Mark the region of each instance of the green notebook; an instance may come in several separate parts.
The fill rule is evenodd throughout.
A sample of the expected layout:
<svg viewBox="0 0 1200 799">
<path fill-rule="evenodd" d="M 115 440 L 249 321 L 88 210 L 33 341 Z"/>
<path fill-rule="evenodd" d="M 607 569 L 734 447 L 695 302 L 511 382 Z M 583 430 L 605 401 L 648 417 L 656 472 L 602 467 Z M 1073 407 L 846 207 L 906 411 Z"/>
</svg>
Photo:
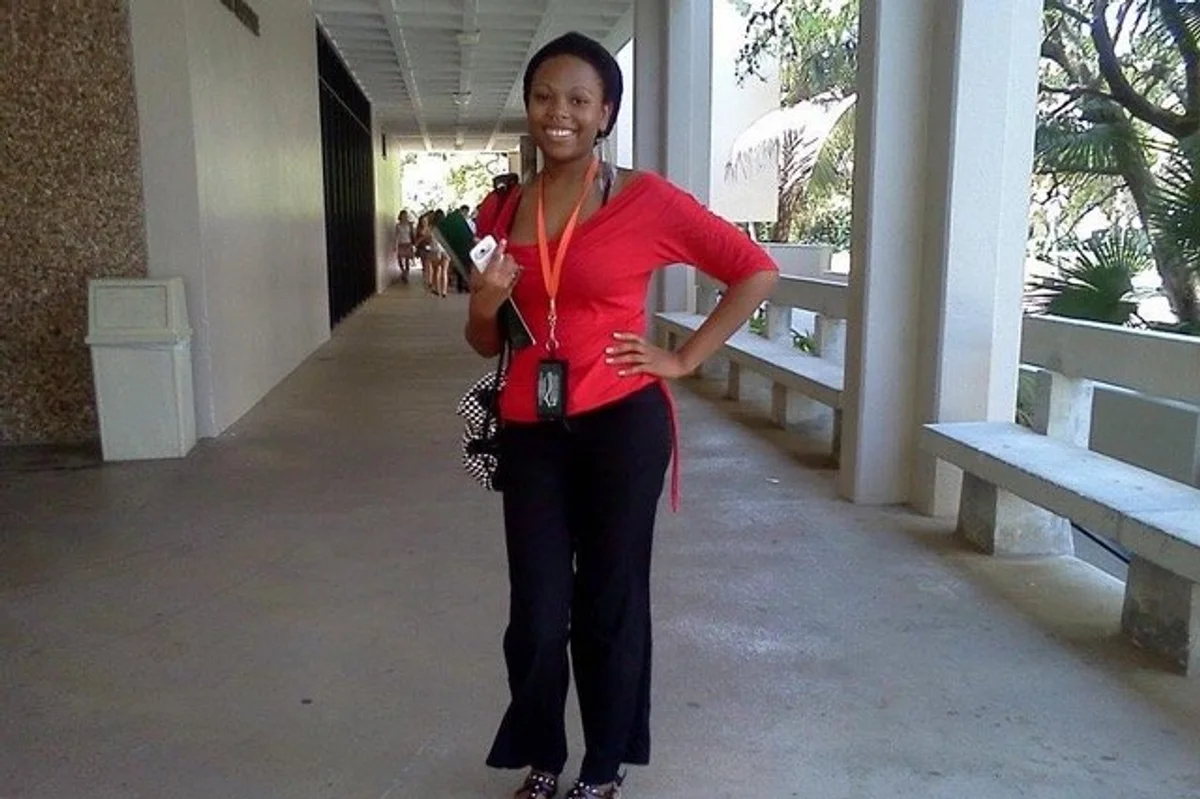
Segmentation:
<svg viewBox="0 0 1200 799">
<path fill-rule="evenodd" d="M 470 252 L 475 243 L 475 236 L 468 223 L 460 211 L 455 210 L 436 224 L 432 233 L 434 237 L 450 257 L 451 264 L 465 281 L 469 281 L 471 272 L 474 268 L 470 258 Z"/>
<path fill-rule="evenodd" d="M 468 283 L 471 273 L 475 268 L 469 254 L 475 243 L 475 236 L 469 224 L 460 211 L 455 211 L 445 216 L 434 228 L 432 234 L 449 256 L 451 264 Z M 536 342 L 511 297 L 501 307 L 499 313 L 499 322 L 501 331 L 509 345 L 514 349 L 521 349 L 532 345 Z"/>
</svg>

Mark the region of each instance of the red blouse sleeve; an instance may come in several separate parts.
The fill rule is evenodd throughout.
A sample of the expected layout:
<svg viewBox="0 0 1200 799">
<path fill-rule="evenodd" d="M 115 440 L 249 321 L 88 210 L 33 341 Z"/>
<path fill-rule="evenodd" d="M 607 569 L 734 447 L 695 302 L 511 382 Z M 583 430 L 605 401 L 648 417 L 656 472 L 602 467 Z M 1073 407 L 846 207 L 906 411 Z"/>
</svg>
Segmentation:
<svg viewBox="0 0 1200 799">
<path fill-rule="evenodd" d="M 665 212 L 658 223 L 660 254 L 667 262 L 689 264 L 727 285 L 733 285 L 760 271 L 777 271 L 778 268 L 766 250 L 733 224 L 713 213 L 691 195 L 660 177 L 651 177 L 662 185 L 656 188 L 664 194 L 662 206 Z"/>
</svg>

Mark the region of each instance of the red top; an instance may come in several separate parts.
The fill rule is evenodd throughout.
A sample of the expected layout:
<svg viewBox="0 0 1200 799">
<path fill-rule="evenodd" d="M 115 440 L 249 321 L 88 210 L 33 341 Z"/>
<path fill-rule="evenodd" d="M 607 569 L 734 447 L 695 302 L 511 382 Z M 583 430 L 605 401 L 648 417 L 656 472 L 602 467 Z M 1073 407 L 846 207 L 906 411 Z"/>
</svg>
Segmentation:
<svg viewBox="0 0 1200 799">
<path fill-rule="evenodd" d="M 614 344 L 614 332 L 647 333 L 646 300 L 651 274 L 660 267 L 679 263 L 693 265 L 725 284 L 734 284 L 757 272 L 777 269 L 766 252 L 736 227 L 707 210 L 696 199 L 654 173 L 639 173 L 604 206 L 579 224 L 566 255 L 557 302 L 559 347 L 554 357 L 568 361 L 568 417 L 605 406 L 658 381 L 657 377 L 646 375 L 619 377 L 618 366 L 605 364 L 605 349 Z M 535 391 L 539 361 L 547 356 L 549 298 L 543 282 L 536 243 L 510 244 L 507 250 L 524 269 L 512 295 L 538 344 L 514 352 L 500 400 L 500 416 L 505 422 L 537 422 Z M 508 197 L 492 219 L 480 213 L 479 235 L 491 234 L 498 240 L 505 237 L 519 203 Z"/>
</svg>

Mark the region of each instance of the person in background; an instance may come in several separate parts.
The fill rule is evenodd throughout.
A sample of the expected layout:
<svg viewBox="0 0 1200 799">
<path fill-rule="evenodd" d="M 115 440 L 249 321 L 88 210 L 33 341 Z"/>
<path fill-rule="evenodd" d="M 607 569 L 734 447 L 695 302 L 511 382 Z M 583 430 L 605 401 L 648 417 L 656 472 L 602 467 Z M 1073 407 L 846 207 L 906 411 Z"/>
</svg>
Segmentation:
<svg viewBox="0 0 1200 799">
<path fill-rule="evenodd" d="M 450 264 L 449 256 L 439 242 L 432 237 L 432 231 L 447 215 L 440 208 L 430 215 L 430 260 L 432 272 L 431 280 L 433 293 L 437 296 L 445 298 L 448 292 Z"/>
<path fill-rule="evenodd" d="M 414 245 L 415 227 L 407 210 L 402 210 L 398 216 L 394 231 L 394 241 L 393 248 L 400 273 L 401 283 L 408 284 L 410 271 L 416 255 Z"/>
<path fill-rule="evenodd" d="M 461 294 L 469 291 L 469 286 L 466 278 L 456 269 L 451 269 L 451 279 L 454 283 L 456 292 Z M 476 224 L 471 214 L 469 206 L 464 204 L 457 209 L 474 235 L 477 231 Z"/>
<path fill-rule="evenodd" d="M 509 617 L 503 647 L 511 698 L 486 761 L 493 767 L 528 769 L 514 799 L 551 799 L 568 757 L 564 713 L 572 668 L 581 711 L 585 749 L 579 774 L 565 799 L 618 799 L 622 792 L 622 764 L 647 764 L 650 750 L 650 566 L 656 510 L 673 451 L 672 500 L 677 499 L 677 427 L 667 382 L 691 373 L 743 324 L 770 294 L 779 273 L 766 251 L 682 190 L 656 174 L 613 169 L 598 160 L 593 149 L 614 127 L 622 97 L 621 69 L 603 45 L 574 32 L 548 43 L 527 65 L 523 86 L 528 128 L 542 155 L 543 167 L 529 183 L 483 203 L 478 231 L 501 242 L 483 273 L 473 275 L 465 337 L 476 352 L 490 359 L 502 351 L 497 312 L 510 296 L 519 307 L 537 343 L 513 353 L 499 401 L 503 514 L 510 586 Z M 647 340 L 646 298 L 653 271 L 675 263 L 692 264 L 729 287 L 702 326 L 677 352 L 664 350 Z M 691 795 L 704 796 L 704 776 L 697 773 Z"/>
<path fill-rule="evenodd" d="M 416 253 L 421 263 L 423 284 L 427 292 L 434 292 L 432 258 L 432 249 L 433 241 L 431 231 L 431 212 L 426 212 L 419 217 L 414 236 L 414 244 Z"/>
</svg>

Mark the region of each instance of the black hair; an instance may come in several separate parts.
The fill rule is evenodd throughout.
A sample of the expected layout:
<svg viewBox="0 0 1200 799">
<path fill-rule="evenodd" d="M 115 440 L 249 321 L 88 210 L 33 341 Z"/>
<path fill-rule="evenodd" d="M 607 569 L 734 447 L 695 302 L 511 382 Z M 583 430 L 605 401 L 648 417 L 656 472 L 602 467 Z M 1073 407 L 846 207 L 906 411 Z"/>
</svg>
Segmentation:
<svg viewBox="0 0 1200 799">
<path fill-rule="evenodd" d="M 605 138 L 610 134 L 616 123 L 623 93 L 623 80 L 621 70 L 614 56 L 600 43 L 578 32 L 570 32 L 551 41 L 541 48 L 531 59 L 525 70 L 523 85 L 525 106 L 528 107 L 534 75 L 543 62 L 554 57 L 568 55 L 576 57 L 589 63 L 599 75 L 603 88 L 603 102 L 611 105 L 611 112 L 607 126 L 599 132 L 598 138 Z"/>
</svg>

